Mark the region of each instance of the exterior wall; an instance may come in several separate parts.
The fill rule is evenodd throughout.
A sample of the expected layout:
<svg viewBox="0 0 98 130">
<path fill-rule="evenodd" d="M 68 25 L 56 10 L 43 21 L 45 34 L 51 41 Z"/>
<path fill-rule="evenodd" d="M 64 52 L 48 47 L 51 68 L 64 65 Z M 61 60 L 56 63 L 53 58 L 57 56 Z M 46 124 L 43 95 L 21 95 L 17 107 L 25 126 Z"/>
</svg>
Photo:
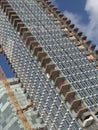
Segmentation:
<svg viewBox="0 0 98 130">
<path fill-rule="evenodd" d="M 75 92 L 82 100 L 84 104 L 88 107 L 91 112 L 94 112 L 97 107 L 98 101 L 98 88 L 97 90 L 98 82 L 98 76 L 97 78 L 98 73 L 96 68 L 86 57 L 76 46 L 74 43 L 70 41 L 68 37 L 63 34 L 65 34 L 61 29 L 59 25 L 58 26 L 54 23 L 53 19 L 40 8 L 35 0 L 23 1 L 25 0 L 17 0 L 17 2 L 13 0 L 8 0 L 11 5 L 25 24 L 34 36 L 49 55 L 54 63 L 55 63 L 64 76 L 70 84 L 75 91 Z M 6 18 L 6 17 L 2 11 L 1 12 L 1 18 L 0 29 L 2 30 L 1 37 L 1 42 L 4 50 L 11 64 L 24 87 L 25 90 L 30 97 L 30 99 L 34 101 L 37 111 L 40 115 L 41 117 L 44 121 L 49 130 L 57 130 L 55 129 L 61 130 L 66 129 L 64 128 L 71 130 L 77 130 L 77 129 L 81 130 L 82 128 L 74 116 L 73 112 L 69 110 L 68 106 L 65 103 L 62 99 L 60 95 L 54 87 L 54 84 L 52 83 L 44 72 L 44 71 L 37 62 L 35 57 L 33 57 L 33 52 L 29 50 L 24 43 L 14 29 L 10 24 Z M 22 14 L 24 13 L 25 15 Z"/>
<path fill-rule="evenodd" d="M 6 90 L 2 81 L 0 81 L 0 130 L 23 130 L 23 127 L 22 127 L 17 115 L 15 112 L 15 111 L 11 102 L 7 94 Z"/>
<path fill-rule="evenodd" d="M 97 98 L 98 100 L 98 91 L 97 86 L 98 82 L 97 77 L 98 73 L 96 68 L 92 63 L 90 60 L 88 60 L 86 56 L 77 48 L 75 44 L 68 39 L 69 38 L 65 36 L 63 37 L 64 33 L 65 34 L 61 29 L 59 25 L 57 26 L 54 22 L 52 18 L 40 8 L 35 0 L 31 1 L 33 0 L 25 1 L 25 2 L 22 0 L 23 1 L 18 0 L 16 3 L 14 0 L 9 0 L 9 2 L 15 10 L 22 20 L 39 42 L 44 48 L 48 53 L 54 62 L 58 67 L 62 73 L 63 73 L 66 78 L 78 93 L 89 108 L 89 109 L 94 111 L 97 106 L 95 105 L 98 103 Z M 23 8 L 23 12 L 21 12 L 21 8 Z M 24 11 L 25 17 L 23 14 Z M 91 96 L 92 94 L 92 98 Z"/>
<path fill-rule="evenodd" d="M 5 51 L 5 53 L 9 59 L 14 69 L 27 92 L 30 96 L 31 100 L 33 100 L 34 101 L 38 112 L 40 113 L 41 117 L 44 121 L 46 126 L 48 126 L 49 130 L 50 128 L 55 130 L 56 129 L 63 129 L 64 125 L 66 129 L 70 127 L 70 129 L 74 129 L 78 128 L 82 129 L 81 127 L 72 115 L 67 107 L 64 102 L 59 95 L 57 91 L 53 86 L 49 80 L 46 76 L 41 68 L 36 61 L 32 55 L 21 40 L 13 28 L 7 20 L 2 11 L 0 11 L 1 13 L 1 17 L 0 17 L 3 24 L 0 24 L 2 32 L 2 40 L 3 48 Z M 7 41 L 9 38 L 14 49 L 12 51 L 8 48 L 9 44 Z M 70 124 L 71 121 L 71 126 Z M 68 119 L 69 117 L 69 121 Z"/>
<path fill-rule="evenodd" d="M 19 118 L 15 108 L 14 107 L 5 87 L 5 86 L 2 80 L 0 80 L 0 130 L 24 130 L 24 127 Z M 21 107 L 21 109 L 27 106 L 30 102 L 30 100 L 27 100 L 27 96 L 24 92 L 23 88 L 20 87 L 22 86 L 18 79 L 14 78 L 10 79 L 8 79 L 9 84 L 10 82 L 10 87 L 18 101 Z M 44 124 L 39 123 L 41 122 L 39 118 L 38 118 L 36 114 L 37 114 L 36 111 L 34 111 L 32 107 L 30 108 L 29 108 L 25 111 L 23 112 L 25 113 L 27 118 L 30 123 L 31 127 L 32 125 L 32 130 L 34 129 L 35 130 L 39 130 L 43 129 L 44 130 Z M 29 130 L 29 128 L 27 129 Z M 22 117 L 22 114 L 21 115 Z"/>
</svg>

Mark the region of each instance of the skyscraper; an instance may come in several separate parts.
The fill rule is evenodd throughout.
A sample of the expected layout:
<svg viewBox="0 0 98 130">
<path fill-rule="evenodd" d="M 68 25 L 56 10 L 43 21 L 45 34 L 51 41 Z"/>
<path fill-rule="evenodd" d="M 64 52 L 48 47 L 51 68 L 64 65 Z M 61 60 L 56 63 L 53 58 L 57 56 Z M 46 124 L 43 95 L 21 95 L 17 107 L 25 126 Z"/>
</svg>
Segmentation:
<svg viewBox="0 0 98 130">
<path fill-rule="evenodd" d="M 40 117 L 41 123 L 44 123 L 44 129 L 53 130 L 81 130 L 85 129 L 90 130 L 97 130 L 98 128 L 98 73 L 97 69 L 98 65 L 97 58 L 98 60 L 98 53 L 95 49 L 96 46 L 91 44 L 87 39 L 81 32 L 78 32 L 78 28 L 75 28 L 71 21 L 64 16 L 57 8 L 52 5 L 50 1 L 46 0 L 1 0 L 0 2 L 1 6 L 0 11 L 0 43 L 4 53 L 16 76 L 20 81 L 23 86 L 24 90 L 30 99 L 33 103 L 34 111 L 36 111 L 38 116 Z"/>
<path fill-rule="evenodd" d="M 0 130 L 42 130 L 42 129 L 44 130 L 45 126 L 44 123 L 41 123 L 40 118 L 36 116 L 36 111 L 33 111 L 33 104 L 28 98 L 24 92 L 23 94 L 23 88 L 21 83 L 20 83 L 18 78 L 11 78 L 7 79 L 4 73 L 1 67 L 0 69 Z"/>
</svg>

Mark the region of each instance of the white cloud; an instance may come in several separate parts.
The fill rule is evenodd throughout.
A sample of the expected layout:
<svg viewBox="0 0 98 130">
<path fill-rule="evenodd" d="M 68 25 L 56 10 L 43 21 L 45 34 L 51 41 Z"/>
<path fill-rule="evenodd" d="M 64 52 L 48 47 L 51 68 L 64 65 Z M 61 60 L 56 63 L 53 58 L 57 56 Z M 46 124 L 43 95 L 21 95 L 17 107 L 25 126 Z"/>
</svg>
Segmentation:
<svg viewBox="0 0 98 130">
<path fill-rule="evenodd" d="M 88 29 L 87 27 L 88 31 L 88 36 L 92 38 L 93 39 L 98 42 L 98 0 L 87 0 L 85 8 L 85 12 L 86 10 L 89 16 L 89 20 Z"/>
<path fill-rule="evenodd" d="M 73 12 L 64 11 L 65 16 L 66 16 L 70 19 L 71 19 L 74 24 L 78 25 L 80 21 L 81 17 L 80 17 L 76 14 L 71 13 Z"/>
<path fill-rule="evenodd" d="M 98 43 L 98 0 L 87 0 L 86 3 L 86 4 L 84 8 L 85 11 L 87 12 L 89 20 L 88 24 L 83 24 L 82 21 L 81 15 L 80 17 L 78 14 L 73 14 L 72 12 L 64 11 L 64 13 L 68 18 L 72 20 L 72 24 L 73 23 L 80 28 L 80 30 L 84 32 L 88 37 L 88 39 L 90 39 L 94 41 L 98 44 L 97 41 Z"/>
<path fill-rule="evenodd" d="M 80 28 L 81 29 L 83 30 L 81 31 L 85 30 L 83 29 L 85 25 L 84 25 L 81 23 L 82 19 L 82 17 L 77 14 L 71 13 L 73 12 L 64 11 L 64 15 L 68 17 L 72 22 L 72 23 L 76 25 L 76 27 Z"/>
</svg>

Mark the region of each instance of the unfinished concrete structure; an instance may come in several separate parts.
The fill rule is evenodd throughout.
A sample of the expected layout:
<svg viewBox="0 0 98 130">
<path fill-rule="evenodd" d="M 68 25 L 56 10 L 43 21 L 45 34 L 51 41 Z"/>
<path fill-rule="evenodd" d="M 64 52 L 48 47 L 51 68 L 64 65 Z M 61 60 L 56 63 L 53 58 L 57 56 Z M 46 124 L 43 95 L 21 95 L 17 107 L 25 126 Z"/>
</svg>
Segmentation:
<svg viewBox="0 0 98 130">
<path fill-rule="evenodd" d="M 8 79 L 6 78 L 4 73 L 1 67 L 0 69 L 0 130 L 42 130 L 42 129 L 44 130 L 44 124 L 41 124 L 41 122 L 40 118 L 37 117 L 37 112 L 33 110 L 33 102 L 30 101 L 27 96 L 24 92 L 24 90 L 22 84 L 20 83 L 18 78 L 12 78 Z"/>
<path fill-rule="evenodd" d="M 0 37 L 0 41 L 1 47 L 3 51 L 17 78 L 19 78 L 21 84 L 23 85 L 24 91 L 33 104 L 33 109 L 36 110 L 37 116 L 40 118 L 41 122 L 45 126 L 41 129 L 56 130 L 81 130 L 85 129 L 90 130 L 98 130 L 98 69 L 97 71 L 98 63 L 98 52 L 95 48 L 96 46 L 91 44 L 87 39 L 81 32 L 78 32 L 78 28 L 75 28 L 71 21 L 64 16 L 57 8 L 52 5 L 50 1 L 46 0 L 9 0 L 0 0 L 1 7 L 0 10 L 0 31 L 1 29 Z"/>
</svg>

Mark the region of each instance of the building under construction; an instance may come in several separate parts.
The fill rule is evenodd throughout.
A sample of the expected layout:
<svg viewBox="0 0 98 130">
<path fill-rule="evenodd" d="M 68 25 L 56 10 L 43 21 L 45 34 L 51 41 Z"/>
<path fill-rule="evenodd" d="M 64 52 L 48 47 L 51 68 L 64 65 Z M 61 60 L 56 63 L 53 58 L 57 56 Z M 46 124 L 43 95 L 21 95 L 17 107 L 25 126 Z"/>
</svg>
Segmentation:
<svg viewBox="0 0 98 130">
<path fill-rule="evenodd" d="M 96 45 L 93 45 L 82 33 L 78 31 L 74 24 L 66 17 L 48 0 L 0 0 L 0 52 L 5 56 L 7 61 L 10 65 L 15 75 L 14 78 L 7 79 L 2 69 L 0 67 L 0 130 L 98 130 L 98 52 L 96 49 Z"/>
</svg>

